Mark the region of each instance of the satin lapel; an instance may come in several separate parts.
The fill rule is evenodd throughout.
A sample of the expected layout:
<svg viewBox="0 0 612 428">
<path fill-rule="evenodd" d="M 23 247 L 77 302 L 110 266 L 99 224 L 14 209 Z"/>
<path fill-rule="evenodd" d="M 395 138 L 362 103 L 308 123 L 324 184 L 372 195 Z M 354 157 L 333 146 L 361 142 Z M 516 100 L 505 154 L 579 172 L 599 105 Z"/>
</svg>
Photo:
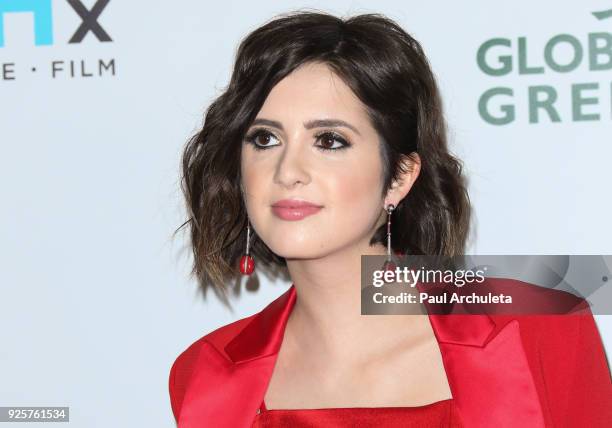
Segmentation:
<svg viewBox="0 0 612 428">
<path fill-rule="evenodd" d="M 282 340 L 286 322 L 295 301 L 295 291 L 293 285 L 290 289 L 254 316 L 241 332 L 236 335 L 223 349 L 230 359 L 226 358 L 213 342 L 205 342 L 201 349 L 191 381 L 185 394 L 177 428 L 200 428 L 209 426 L 234 428 L 251 427 L 258 408 L 262 401 L 270 379 Z"/>
<path fill-rule="evenodd" d="M 536 388 L 521 341 L 518 321 L 514 320 L 506 324 L 492 339 L 482 346 L 466 343 L 453 343 L 440 341 L 439 344 L 448 379 L 462 422 L 468 427 L 517 427 L 528 428 L 545 427 L 544 419 Z M 466 317 L 487 317 L 487 315 L 466 315 Z M 432 315 L 431 318 L 445 315 Z M 452 317 L 458 315 L 446 315 Z"/>
<path fill-rule="evenodd" d="M 256 410 L 259 406 L 272 371 L 274 360 L 274 356 L 268 356 L 242 364 L 235 365 L 220 354 L 212 345 L 205 343 L 201 350 L 199 360 L 192 379 L 185 395 L 177 428 L 191 428 L 216 427 L 229 428 L 250 427 L 255 416 Z"/>
<path fill-rule="evenodd" d="M 545 426 L 539 398 L 520 335 L 519 322 L 515 319 L 498 326 L 495 321 L 503 318 L 494 318 L 487 314 L 468 314 L 463 306 L 453 308 L 453 314 L 447 315 L 429 314 L 429 319 L 437 339 L 451 391 L 462 422 L 467 427 L 491 427 L 502 428 L 507 427 L 538 428 Z"/>
</svg>

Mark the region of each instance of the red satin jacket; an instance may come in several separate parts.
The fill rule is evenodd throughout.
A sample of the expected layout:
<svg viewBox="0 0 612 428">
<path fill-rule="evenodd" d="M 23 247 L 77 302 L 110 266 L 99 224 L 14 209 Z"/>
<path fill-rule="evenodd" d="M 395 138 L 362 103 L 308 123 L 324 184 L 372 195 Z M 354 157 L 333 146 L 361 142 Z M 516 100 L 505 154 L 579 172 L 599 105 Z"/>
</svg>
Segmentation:
<svg viewBox="0 0 612 428">
<path fill-rule="evenodd" d="M 433 315 L 428 315 L 439 346 L 450 387 L 462 424 L 467 427 L 523 428 L 558 427 L 577 427 L 581 428 L 612 427 L 612 384 L 609 369 L 599 332 L 588 307 L 578 315 Z M 169 387 L 171 406 L 178 428 L 226 427 L 249 428 L 264 397 L 281 344 L 285 325 L 296 299 L 296 292 L 294 285 L 258 313 L 221 327 L 200 338 L 179 355 L 170 370 Z"/>
</svg>

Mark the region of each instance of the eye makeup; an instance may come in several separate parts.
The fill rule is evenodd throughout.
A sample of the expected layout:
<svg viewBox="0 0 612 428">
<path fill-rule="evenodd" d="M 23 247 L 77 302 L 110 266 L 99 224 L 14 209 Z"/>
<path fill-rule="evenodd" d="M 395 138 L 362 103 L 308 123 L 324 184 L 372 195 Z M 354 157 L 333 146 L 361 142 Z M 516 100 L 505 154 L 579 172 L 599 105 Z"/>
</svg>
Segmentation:
<svg viewBox="0 0 612 428">
<path fill-rule="evenodd" d="M 316 141 L 323 142 L 323 145 L 316 145 L 317 148 L 322 151 L 337 151 L 349 148 L 352 144 L 337 132 L 330 130 L 325 130 L 316 134 L 315 137 Z M 253 148 L 258 151 L 267 150 L 280 144 L 268 145 L 261 145 L 260 138 L 272 138 L 280 140 L 274 133 L 264 128 L 254 128 L 245 138 L 245 142 L 253 145 Z M 337 143 L 342 144 L 338 147 L 332 147 Z M 327 147 L 331 143 L 331 147 Z"/>
</svg>

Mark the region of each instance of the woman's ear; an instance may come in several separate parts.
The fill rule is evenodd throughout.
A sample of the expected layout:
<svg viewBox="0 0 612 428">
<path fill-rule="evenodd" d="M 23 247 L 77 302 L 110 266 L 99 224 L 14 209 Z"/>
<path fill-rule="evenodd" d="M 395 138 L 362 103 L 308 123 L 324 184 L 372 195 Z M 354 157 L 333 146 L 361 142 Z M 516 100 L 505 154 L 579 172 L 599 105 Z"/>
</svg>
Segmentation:
<svg viewBox="0 0 612 428">
<path fill-rule="evenodd" d="M 385 208 L 388 204 L 392 204 L 397 207 L 400 201 L 407 195 L 420 173 L 421 161 L 420 157 L 417 152 L 413 152 L 409 155 L 402 155 L 399 179 L 393 181 L 385 199 Z"/>
</svg>

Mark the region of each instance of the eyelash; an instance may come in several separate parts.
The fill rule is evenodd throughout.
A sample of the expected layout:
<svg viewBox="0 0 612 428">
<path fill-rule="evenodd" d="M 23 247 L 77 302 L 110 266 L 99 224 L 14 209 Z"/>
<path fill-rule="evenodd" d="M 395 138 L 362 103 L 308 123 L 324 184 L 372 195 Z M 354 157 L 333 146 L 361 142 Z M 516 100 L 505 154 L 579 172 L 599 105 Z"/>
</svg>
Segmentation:
<svg viewBox="0 0 612 428">
<path fill-rule="evenodd" d="M 317 141 L 324 137 L 328 136 L 339 142 L 344 145 L 337 148 L 329 148 L 318 146 L 316 147 L 322 151 L 328 151 L 330 152 L 337 151 L 349 148 L 352 144 L 338 134 L 332 131 L 323 131 L 315 135 Z M 252 144 L 255 150 L 260 151 L 267 150 L 276 146 L 270 146 L 266 147 L 258 146 L 255 141 L 258 137 L 270 135 L 277 139 L 279 139 L 276 135 L 269 131 L 261 128 L 253 131 L 245 137 L 245 141 L 250 144 Z"/>
</svg>

